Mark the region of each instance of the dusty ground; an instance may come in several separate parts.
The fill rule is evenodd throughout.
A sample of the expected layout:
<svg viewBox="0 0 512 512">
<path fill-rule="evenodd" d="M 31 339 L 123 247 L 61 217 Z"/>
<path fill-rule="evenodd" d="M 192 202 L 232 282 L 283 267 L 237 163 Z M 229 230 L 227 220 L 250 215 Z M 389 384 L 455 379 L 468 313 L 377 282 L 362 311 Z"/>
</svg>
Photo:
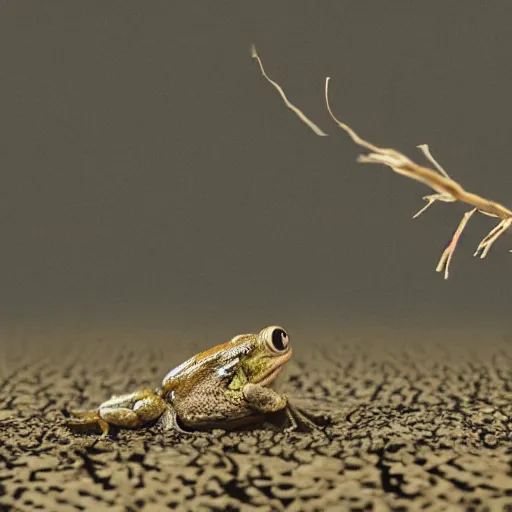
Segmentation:
<svg viewBox="0 0 512 512">
<path fill-rule="evenodd" d="M 297 402 L 320 415 L 327 414 L 332 422 L 319 434 L 284 434 L 269 427 L 248 432 L 200 434 L 184 438 L 157 430 L 122 431 L 113 440 L 72 434 L 62 427 L 62 410 L 72 406 L 92 406 L 114 394 L 145 384 L 155 385 L 168 369 L 169 347 L 154 347 L 148 351 L 109 348 L 106 343 L 37 353 L 25 347 L 4 350 L 4 376 L 0 385 L 0 510 L 109 510 L 116 511 L 176 509 L 183 510 L 419 510 L 512 510 L 511 434 L 509 420 L 512 410 L 512 350 L 506 342 L 483 340 L 478 350 L 467 346 L 453 346 L 452 339 L 425 344 L 404 341 L 395 343 L 345 342 L 338 340 L 296 347 L 294 361 L 284 387 Z M 172 353 L 173 364 L 191 354 L 190 345 Z"/>
</svg>

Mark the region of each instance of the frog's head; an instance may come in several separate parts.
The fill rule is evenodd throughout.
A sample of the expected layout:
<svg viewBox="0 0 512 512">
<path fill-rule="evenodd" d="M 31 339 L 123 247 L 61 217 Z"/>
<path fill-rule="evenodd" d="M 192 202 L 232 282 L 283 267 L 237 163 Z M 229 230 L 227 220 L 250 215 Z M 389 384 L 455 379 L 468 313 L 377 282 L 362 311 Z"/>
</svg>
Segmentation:
<svg viewBox="0 0 512 512">
<path fill-rule="evenodd" d="M 243 370 L 249 382 L 263 386 L 270 387 L 281 371 L 284 364 L 292 357 L 292 351 L 289 337 L 286 332 L 281 326 L 267 326 L 256 336 L 253 339 L 253 346 L 251 351 L 247 354 L 242 362 Z"/>
</svg>

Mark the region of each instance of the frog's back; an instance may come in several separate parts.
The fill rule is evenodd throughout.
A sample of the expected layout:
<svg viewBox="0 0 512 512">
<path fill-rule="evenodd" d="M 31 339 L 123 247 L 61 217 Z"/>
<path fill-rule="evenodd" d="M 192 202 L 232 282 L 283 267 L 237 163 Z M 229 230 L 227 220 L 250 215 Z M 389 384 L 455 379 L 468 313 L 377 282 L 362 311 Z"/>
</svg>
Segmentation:
<svg viewBox="0 0 512 512">
<path fill-rule="evenodd" d="M 253 335 L 241 335 L 229 341 L 211 348 L 192 357 L 183 363 L 171 370 L 164 378 L 162 382 L 162 391 L 164 396 L 173 392 L 182 394 L 191 391 L 192 388 L 203 383 L 207 380 L 213 379 L 219 383 L 225 379 L 229 374 L 229 370 L 233 369 L 237 364 L 241 356 L 246 354 L 251 350 Z"/>
<path fill-rule="evenodd" d="M 235 399 L 227 395 L 227 387 L 240 362 L 241 357 L 250 352 L 253 347 L 254 335 L 241 335 L 230 341 L 212 348 L 191 358 L 169 372 L 163 381 L 161 395 L 167 399 L 172 404 L 181 420 L 186 424 L 191 425 L 219 421 L 241 415 L 246 415 L 248 411 Z"/>
</svg>

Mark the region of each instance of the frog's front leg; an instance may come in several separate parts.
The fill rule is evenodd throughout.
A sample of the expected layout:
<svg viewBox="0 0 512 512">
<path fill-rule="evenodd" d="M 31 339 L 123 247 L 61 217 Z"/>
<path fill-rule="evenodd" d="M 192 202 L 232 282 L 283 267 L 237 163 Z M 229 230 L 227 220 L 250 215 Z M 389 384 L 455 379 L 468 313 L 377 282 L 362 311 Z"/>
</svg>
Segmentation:
<svg viewBox="0 0 512 512">
<path fill-rule="evenodd" d="M 100 430 L 105 436 L 109 431 L 109 425 L 113 425 L 125 428 L 135 428 L 143 425 L 160 417 L 166 410 L 168 406 L 164 399 L 157 395 L 153 390 L 146 389 L 134 392 L 126 395 L 114 396 L 110 399 L 102 403 L 97 410 L 87 411 L 71 411 L 71 414 L 76 418 L 67 422 L 69 427 L 75 430 Z"/>
<path fill-rule="evenodd" d="M 287 399 L 285 395 L 282 395 L 270 388 L 248 382 L 243 388 L 243 395 L 250 407 L 264 414 L 268 414 L 276 412 L 286 408 L 287 404 Z"/>
<path fill-rule="evenodd" d="M 289 402 L 286 396 L 278 393 L 270 388 L 264 387 L 257 384 L 248 383 L 244 386 L 243 391 L 244 396 L 251 407 L 264 414 L 268 414 L 280 411 L 284 409 L 291 426 L 285 429 L 291 431 L 298 430 L 313 431 L 318 430 L 318 426 L 313 422 L 303 413 Z"/>
</svg>

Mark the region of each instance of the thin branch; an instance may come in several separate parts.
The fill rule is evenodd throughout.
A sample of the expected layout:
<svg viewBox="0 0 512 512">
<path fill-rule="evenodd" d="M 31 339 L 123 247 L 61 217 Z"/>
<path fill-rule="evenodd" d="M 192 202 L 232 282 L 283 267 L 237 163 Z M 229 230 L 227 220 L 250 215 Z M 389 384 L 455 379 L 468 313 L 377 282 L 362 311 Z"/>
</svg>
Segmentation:
<svg viewBox="0 0 512 512">
<path fill-rule="evenodd" d="M 450 243 L 444 252 L 437 267 L 437 271 L 445 270 L 445 279 L 448 279 L 448 268 L 459 239 L 471 216 L 477 210 L 483 214 L 501 219 L 500 223 L 482 240 L 477 249 L 475 256 L 486 257 L 491 247 L 503 233 L 507 231 L 512 224 L 512 211 L 501 204 L 465 190 L 460 184 L 452 179 L 433 157 L 426 145 L 419 146 L 427 158 L 432 162 L 439 172 L 419 165 L 395 150 L 379 148 L 355 135 L 355 132 L 346 125 L 338 120 L 332 113 L 329 102 L 328 91 L 329 77 L 326 81 L 325 97 L 327 109 L 334 121 L 359 145 L 374 152 L 359 156 L 358 161 L 364 163 L 379 163 L 390 167 L 393 171 L 425 184 L 437 192 L 436 194 L 425 196 L 428 204 L 413 217 L 417 217 L 422 213 L 435 201 L 453 202 L 457 201 L 472 205 L 474 209 L 465 214 Z"/>
<path fill-rule="evenodd" d="M 414 219 L 418 217 L 428 209 L 435 201 L 450 202 L 456 202 L 455 198 L 451 196 L 443 194 L 434 194 L 428 195 L 422 198 L 427 201 L 427 204 L 416 213 L 412 218 Z"/>
<path fill-rule="evenodd" d="M 364 163 L 378 163 L 391 167 L 393 171 L 425 184 L 440 194 L 452 197 L 456 200 L 470 205 L 477 208 L 478 210 L 503 219 L 512 218 L 512 211 L 498 203 L 484 198 L 476 194 L 466 191 L 461 185 L 450 178 L 442 175 L 431 169 L 416 164 L 400 152 L 390 149 L 379 148 L 357 136 L 349 127 L 335 118 L 329 106 L 328 93 L 329 78 L 326 78 L 326 100 L 327 108 L 336 123 L 349 134 L 349 135 L 357 144 L 369 149 L 374 153 L 359 156 L 358 161 Z"/>
<path fill-rule="evenodd" d="M 329 85 L 330 77 L 325 80 L 325 96 L 326 106 L 329 114 L 336 124 L 349 135 L 356 144 L 370 151 L 358 157 L 358 162 L 365 163 L 381 164 L 390 167 L 394 172 L 423 183 L 437 193 L 422 197 L 428 203 L 415 214 L 413 218 L 418 217 L 436 201 L 447 202 L 461 202 L 474 207 L 464 215 L 451 240 L 442 255 L 436 269 L 439 273 L 444 270 L 444 278 L 448 279 L 450 263 L 462 233 L 473 214 L 477 211 L 482 214 L 500 219 L 498 225 L 489 232 L 480 243 L 474 256 L 486 257 L 491 247 L 503 233 L 507 231 L 512 225 L 512 211 L 501 204 L 465 190 L 459 183 L 452 179 L 444 169 L 435 159 L 430 152 L 428 145 L 424 144 L 418 147 L 436 170 L 431 169 L 417 164 L 403 154 L 391 148 L 381 148 L 360 137 L 353 129 L 335 117 L 329 102 Z M 252 54 L 253 58 L 257 59 L 263 75 L 280 93 L 286 105 L 294 111 L 299 117 L 304 122 L 319 135 L 326 135 L 294 106 L 289 103 L 281 87 L 267 76 L 263 68 L 262 63 L 253 46 Z"/>
<path fill-rule="evenodd" d="M 310 119 L 305 116 L 305 114 L 289 101 L 284 92 L 282 88 L 267 75 L 265 71 L 261 60 L 258 54 L 254 45 L 251 45 L 251 55 L 253 59 L 257 60 L 262 74 L 267 81 L 275 87 L 281 96 L 286 106 L 294 112 L 316 135 L 321 136 L 329 136 L 324 132 L 314 123 Z"/>
<path fill-rule="evenodd" d="M 451 178 L 448 174 L 444 169 L 435 159 L 430 152 L 429 146 L 427 144 L 423 144 L 417 146 L 424 154 L 429 161 L 436 167 L 439 172 L 447 178 Z"/>
<path fill-rule="evenodd" d="M 504 232 L 508 230 L 512 223 L 512 218 L 508 218 L 501 221 L 482 241 L 479 245 L 474 255 L 474 256 L 478 256 L 480 252 L 480 259 L 485 258 L 491 247 L 494 243 Z"/>
<path fill-rule="evenodd" d="M 461 236 L 463 231 L 472 215 L 478 210 L 474 207 L 473 209 L 465 213 L 450 242 L 443 253 L 437 266 L 435 271 L 440 272 L 444 269 L 444 278 L 448 280 L 449 274 L 449 268 L 451 261 L 459 240 Z"/>
<path fill-rule="evenodd" d="M 453 196 L 445 194 L 433 194 L 422 197 L 428 203 L 414 215 L 413 219 L 418 217 L 428 209 L 435 201 L 450 202 L 456 202 L 456 200 Z M 449 175 L 433 156 L 430 151 L 429 146 L 426 144 L 416 146 L 421 150 L 425 156 L 444 177 L 450 179 Z"/>
</svg>

